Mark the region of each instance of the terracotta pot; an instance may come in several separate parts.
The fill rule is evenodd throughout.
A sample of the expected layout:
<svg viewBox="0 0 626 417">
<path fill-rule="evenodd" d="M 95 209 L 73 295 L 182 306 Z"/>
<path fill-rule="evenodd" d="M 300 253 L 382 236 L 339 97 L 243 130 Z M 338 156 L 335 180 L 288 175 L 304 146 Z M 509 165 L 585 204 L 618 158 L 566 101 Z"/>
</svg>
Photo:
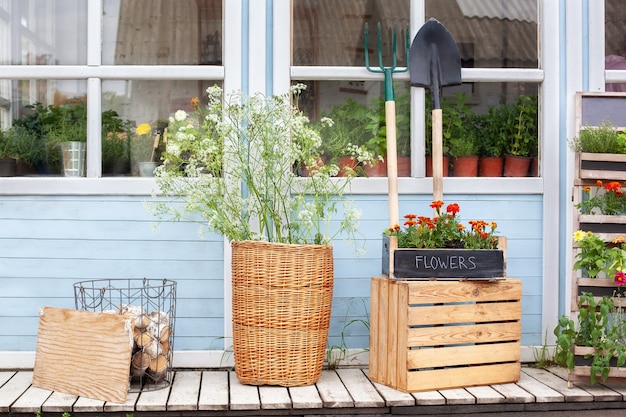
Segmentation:
<svg viewBox="0 0 626 417">
<path fill-rule="evenodd" d="M 410 177 L 411 175 L 411 157 L 409 156 L 398 156 L 397 161 L 397 173 L 398 177 Z"/>
<path fill-rule="evenodd" d="M 508 177 L 525 177 L 528 175 L 531 158 L 523 156 L 506 155 L 504 159 L 504 171 L 503 176 Z"/>
<path fill-rule="evenodd" d="M 432 177 L 432 157 L 430 156 L 426 156 L 426 166 L 425 164 L 426 172 L 426 177 Z M 449 157 L 447 156 L 443 156 L 443 176 L 446 177 L 449 175 Z"/>
<path fill-rule="evenodd" d="M 388 175 L 387 160 L 381 161 L 376 161 L 374 165 L 366 164 L 363 165 L 363 169 L 365 172 L 366 176 L 371 177 L 384 177 Z"/>
<path fill-rule="evenodd" d="M 358 161 L 352 157 L 347 156 L 345 157 L 340 157 L 337 164 L 339 168 L 338 176 L 343 177 L 347 176 L 351 171 L 356 172 Z"/>
<path fill-rule="evenodd" d="M 503 173 L 503 169 L 504 161 L 503 157 L 480 157 L 479 162 L 479 176 L 484 177 L 501 177 Z"/>
<path fill-rule="evenodd" d="M 453 168 L 453 175 L 456 177 L 473 177 L 477 176 L 478 172 L 478 156 L 467 156 L 461 157 L 453 158 L 452 162 Z"/>
</svg>

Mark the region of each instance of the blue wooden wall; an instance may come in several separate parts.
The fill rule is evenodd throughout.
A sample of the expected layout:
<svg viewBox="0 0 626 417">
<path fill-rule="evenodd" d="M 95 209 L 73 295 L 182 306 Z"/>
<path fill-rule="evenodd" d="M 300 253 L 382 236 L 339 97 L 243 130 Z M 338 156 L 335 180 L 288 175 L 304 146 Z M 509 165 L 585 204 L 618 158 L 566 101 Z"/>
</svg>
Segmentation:
<svg viewBox="0 0 626 417">
<path fill-rule="evenodd" d="M 80 281 L 107 278 L 167 278 L 177 281 L 176 350 L 223 350 L 224 319 L 223 239 L 212 233 L 200 238 L 197 223 L 163 223 L 154 232 L 154 220 L 142 203 L 151 199 L 145 196 L 0 196 L 0 350 L 11 351 L 35 351 L 39 309 L 44 306 L 74 308 L 73 284 Z M 542 197 L 538 195 L 445 195 L 446 203 L 459 202 L 462 220 L 481 219 L 497 222 L 500 233 L 508 238 L 508 275 L 523 280 L 523 345 L 542 345 L 541 315 L 542 277 Z M 380 275 L 382 246 L 380 234 L 388 225 L 387 196 L 354 195 L 356 206 L 362 210 L 361 232 L 367 253 L 356 258 L 353 247 L 340 240 L 334 242 L 335 270 L 335 287 L 329 345 L 366 349 L 369 344 L 369 333 L 364 323 L 369 320 L 370 277 Z M 399 213 L 433 214 L 429 207 L 431 195 L 401 195 Z"/>
</svg>

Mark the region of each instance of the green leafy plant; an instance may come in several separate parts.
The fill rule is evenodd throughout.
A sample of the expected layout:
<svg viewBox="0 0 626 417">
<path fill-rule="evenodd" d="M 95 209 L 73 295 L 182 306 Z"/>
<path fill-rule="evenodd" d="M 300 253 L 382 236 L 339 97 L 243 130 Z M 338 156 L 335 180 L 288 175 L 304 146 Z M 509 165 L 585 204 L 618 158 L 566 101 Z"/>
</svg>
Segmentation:
<svg viewBox="0 0 626 417">
<path fill-rule="evenodd" d="M 607 245 L 599 236 L 592 232 L 577 230 L 574 234 L 573 239 L 580 250 L 575 256 L 574 269 L 582 271 L 590 278 L 597 278 L 601 272 L 608 278 L 613 278 L 618 285 L 626 282 L 626 278 L 623 271 L 623 267 L 626 262 L 626 245 L 623 238 L 616 238 L 611 244 Z"/>
<path fill-rule="evenodd" d="M 613 298 L 605 295 L 598 301 L 592 293 L 581 293 L 578 302 L 579 309 L 577 326 L 572 319 L 566 316 L 561 316 L 558 324 L 554 331 L 556 338 L 555 362 L 567 366 L 570 370 L 574 369 L 575 361 L 574 346 L 585 346 L 593 348 L 593 354 L 586 354 L 584 359 L 591 359 L 590 374 L 590 383 L 596 383 L 598 374 L 603 382 L 608 378 L 611 366 L 622 366 L 626 361 L 626 351 L 624 343 L 624 334 L 626 334 L 626 323 L 623 319 L 623 312 L 621 308 L 614 305 Z"/>
<path fill-rule="evenodd" d="M 210 230 L 221 233 L 230 240 L 261 240 L 273 242 L 326 244 L 341 233 L 351 240 L 355 235 L 360 214 L 344 194 L 353 177 L 331 178 L 339 172 L 337 165 L 325 164 L 306 179 L 295 174 L 302 163 L 311 165 L 319 158 L 322 141 L 319 133 L 291 100 L 296 99 L 304 86 L 298 84 L 287 94 L 268 97 L 258 94 L 247 97 L 232 92 L 222 104 L 222 90 L 218 87 L 208 87 L 208 106 L 200 110 L 208 116 L 201 120 L 207 135 L 201 138 L 186 134 L 188 129 L 184 123 L 189 115 L 178 112 L 173 118 L 182 123 L 170 125 L 167 147 L 162 157 L 163 163 L 156 171 L 156 179 L 163 196 L 149 207 L 161 219 L 187 219 L 198 222 Z M 336 222 L 330 222 L 341 213 L 342 217 Z M 182 156 L 186 160 L 183 168 L 180 163 Z M 213 169 L 208 168 L 220 166 L 219 174 Z"/>
<path fill-rule="evenodd" d="M 432 248 L 461 247 L 469 249 L 498 249 L 498 239 L 495 235 L 497 226 L 495 222 L 488 223 L 481 220 L 473 220 L 469 222 L 469 229 L 459 221 L 458 215 L 460 208 L 458 204 L 454 203 L 447 205 L 443 211 L 444 201 L 433 201 L 430 206 L 436 213 L 435 217 L 419 216 L 412 214 L 405 215 L 404 229 L 397 224 L 383 232 L 389 236 L 397 236 L 399 248 Z"/>
<path fill-rule="evenodd" d="M 129 122 L 122 119 L 116 111 L 112 110 L 107 110 L 102 113 L 102 152 L 103 170 L 108 170 L 113 165 L 117 163 L 127 163 L 130 159 L 130 132 L 131 128 Z"/>
<path fill-rule="evenodd" d="M 530 156 L 532 152 L 531 147 L 537 143 L 538 129 L 538 119 L 537 96 L 520 95 L 516 103 L 504 107 L 504 115 L 508 123 L 505 126 L 505 132 L 507 133 L 509 140 L 506 144 L 505 148 L 505 152 L 511 155 L 522 156 Z"/>
<path fill-rule="evenodd" d="M 626 153 L 626 134 L 618 131 L 608 120 L 603 122 L 598 126 L 586 126 L 581 129 L 576 137 L 569 142 L 569 147 L 575 152 L 602 153 L 606 153 L 621 154 Z"/>
</svg>

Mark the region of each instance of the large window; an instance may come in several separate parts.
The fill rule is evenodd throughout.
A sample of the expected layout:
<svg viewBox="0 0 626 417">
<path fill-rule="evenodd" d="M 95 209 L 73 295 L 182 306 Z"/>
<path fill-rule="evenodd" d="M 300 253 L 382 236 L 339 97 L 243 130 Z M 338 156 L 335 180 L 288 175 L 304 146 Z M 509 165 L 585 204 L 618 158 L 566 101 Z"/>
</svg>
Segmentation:
<svg viewBox="0 0 626 417">
<path fill-rule="evenodd" d="M 538 25 L 538 1 L 534 0 L 484 2 L 477 0 L 372 0 L 336 2 L 332 0 L 293 0 L 292 82 L 305 82 L 309 86 L 303 109 L 314 119 L 329 116 L 335 121 L 334 130 L 325 132 L 327 156 L 335 161 L 346 152 L 346 144 L 355 145 L 381 156 L 385 156 L 385 114 L 383 110 L 385 93 L 382 77 L 362 76 L 367 52 L 372 69 L 379 67 L 377 25 L 381 25 L 382 65 L 391 67 L 393 60 L 392 34 L 395 27 L 397 39 L 395 54 L 398 70 L 406 66 L 408 61 L 405 38 L 415 8 L 421 8 L 425 19 L 435 17 L 450 31 L 458 46 L 463 69 L 476 69 L 486 74 L 491 69 L 535 69 L 539 68 Z M 500 156 L 513 152 L 519 156 L 538 157 L 538 83 L 524 80 L 509 80 L 505 71 L 479 82 L 466 81 L 462 85 L 444 89 L 444 155 L 454 158 L 460 156 Z M 426 165 L 424 171 L 428 175 L 428 165 L 423 158 L 429 156 L 430 115 L 428 91 L 417 108 L 411 109 L 416 103 L 410 96 L 418 93 L 409 88 L 406 73 L 394 74 L 396 94 L 396 119 L 399 156 L 413 156 L 413 167 Z M 527 175 L 538 175 L 536 169 L 530 168 Z M 366 24 L 369 29 L 368 44 L 365 44 Z M 454 173 L 452 161 L 449 169 Z M 416 171 L 411 176 L 420 176 Z"/>
<path fill-rule="evenodd" d="M 0 0 L 0 65 L 45 67 L 45 72 L 30 72 L 36 75 L 31 79 L 8 78 L 0 80 L 0 156 L 16 159 L 16 175 L 39 176 L 140 176 L 138 161 L 159 163 L 159 153 L 163 146 L 163 133 L 169 118 L 176 110 L 188 108 L 191 97 L 203 97 L 206 86 L 223 82 L 217 71 L 200 70 L 201 66 L 221 67 L 223 60 L 222 0 L 102 0 L 100 5 L 97 1 L 71 0 Z M 149 132 L 138 139 L 136 128 L 141 124 L 149 126 Z M 66 152 L 67 142 L 81 142 L 73 145 L 76 151 Z"/>
<path fill-rule="evenodd" d="M 623 1 L 618 0 L 606 0 L 605 5 L 605 69 L 610 70 L 626 70 L 626 26 L 625 22 L 626 16 L 626 12 Z M 606 84 L 606 91 L 621 92 L 626 92 L 626 83 L 620 82 Z"/>
</svg>

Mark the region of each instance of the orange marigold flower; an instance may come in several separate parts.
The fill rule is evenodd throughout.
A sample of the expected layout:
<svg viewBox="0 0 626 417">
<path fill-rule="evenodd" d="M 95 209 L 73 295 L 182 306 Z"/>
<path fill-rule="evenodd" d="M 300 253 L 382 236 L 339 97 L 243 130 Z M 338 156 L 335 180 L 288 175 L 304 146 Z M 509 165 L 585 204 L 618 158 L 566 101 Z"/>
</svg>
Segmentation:
<svg viewBox="0 0 626 417">
<path fill-rule="evenodd" d="M 613 181 L 604 185 L 604 189 L 608 191 L 618 192 L 621 191 L 621 185 L 619 182 Z"/>
<path fill-rule="evenodd" d="M 194 109 L 195 110 L 196 110 L 200 103 L 200 99 L 198 97 L 194 97 L 192 98 L 191 98 L 190 102 Z"/>
<path fill-rule="evenodd" d="M 484 239 L 485 239 L 489 236 L 488 233 L 482 232 L 481 234 L 480 232 L 480 237 Z"/>
<path fill-rule="evenodd" d="M 414 219 L 409 219 L 403 224 L 408 227 L 414 226 L 418 224 Z"/>
<path fill-rule="evenodd" d="M 584 186 L 583 189 L 584 192 L 589 192 L 591 191 L 591 187 L 589 186 Z"/>
<path fill-rule="evenodd" d="M 417 215 L 415 214 L 406 214 L 404 217 L 404 218 L 409 219 L 413 219 L 417 218 Z"/>
<path fill-rule="evenodd" d="M 460 231 L 464 230 L 465 228 L 466 227 L 462 224 L 458 224 L 457 227 Z"/>
<path fill-rule="evenodd" d="M 618 244 L 620 243 L 624 243 L 625 241 L 625 240 L 624 236 L 618 236 L 612 240 L 612 243 Z"/>
<path fill-rule="evenodd" d="M 598 187 L 602 187 L 603 183 L 601 180 L 597 180 L 596 185 Z"/>
<path fill-rule="evenodd" d="M 490 226 L 492 230 L 497 228 L 497 223 L 495 222 L 491 222 L 491 225 Z"/>
<path fill-rule="evenodd" d="M 451 203 L 453 204 L 449 204 L 446 208 L 446 212 L 451 214 L 453 215 L 457 215 L 455 214 L 459 213 L 460 209 L 459 205 L 456 203 Z"/>
<path fill-rule="evenodd" d="M 430 207 L 434 209 L 438 209 L 442 207 L 444 203 L 443 201 L 439 200 L 435 201 L 433 201 L 430 205 Z"/>
</svg>

